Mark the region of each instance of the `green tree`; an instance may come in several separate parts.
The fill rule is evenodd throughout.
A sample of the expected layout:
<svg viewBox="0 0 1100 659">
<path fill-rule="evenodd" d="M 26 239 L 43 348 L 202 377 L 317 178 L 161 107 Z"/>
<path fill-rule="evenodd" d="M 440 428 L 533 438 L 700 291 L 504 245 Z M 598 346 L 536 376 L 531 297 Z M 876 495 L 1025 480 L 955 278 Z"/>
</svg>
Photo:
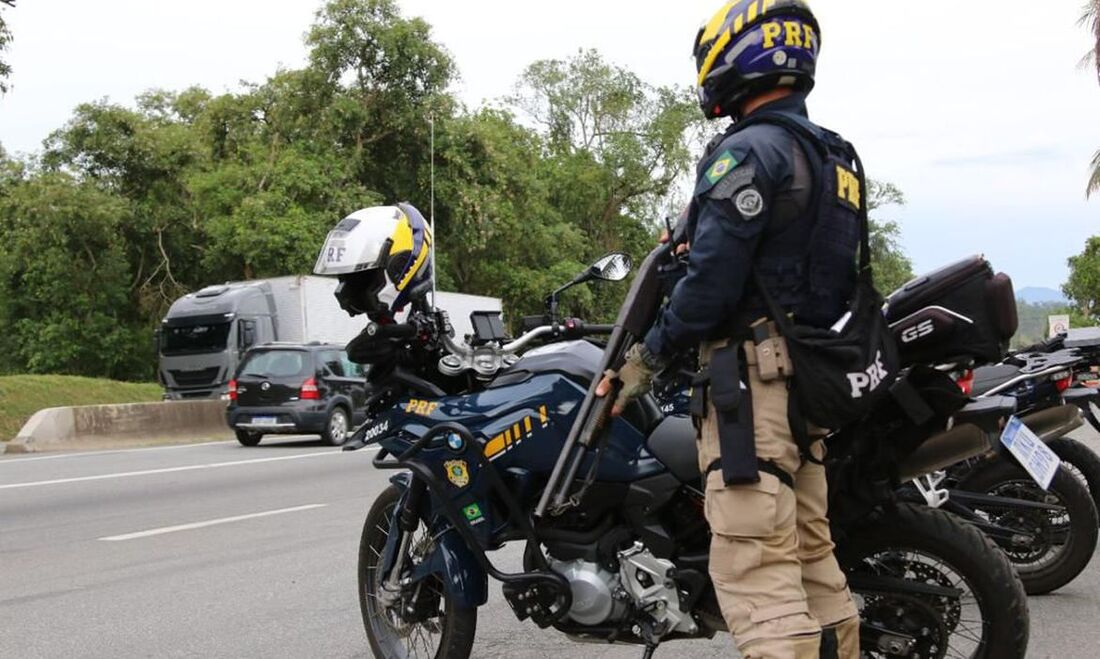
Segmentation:
<svg viewBox="0 0 1100 659">
<path fill-rule="evenodd" d="M 425 189 L 423 175 L 429 166 L 429 118 L 451 116 L 455 103 L 445 91 L 457 74 L 450 54 L 432 39 L 430 27 L 423 19 L 402 17 L 396 0 L 331 0 L 318 11 L 316 21 L 306 37 L 310 64 L 307 74 L 311 87 L 309 95 L 324 105 L 318 138 L 323 137 L 339 145 L 339 154 L 357 167 L 359 182 L 390 200 L 415 198 Z"/>
<path fill-rule="evenodd" d="M 877 287 L 883 294 L 889 294 L 913 278 L 914 274 L 911 260 L 905 253 L 901 243 L 901 230 L 897 221 L 871 218 L 870 223 L 872 263 Z M 869 212 L 874 212 L 890 206 L 905 206 L 904 193 L 892 183 L 869 180 L 868 204 Z"/>
<path fill-rule="evenodd" d="M 1077 312 L 1088 324 L 1095 324 L 1100 318 L 1100 237 L 1090 237 L 1083 252 L 1068 259 L 1070 277 L 1062 289 L 1065 295 L 1072 301 Z"/>
<path fill-rule="evenodd" d="M 139 98 L 137 109 L 101 102 L 80 105 L 66 126 L 52 134 L 47 140 L 42 165 L 46 173 L 69 172 L 82 181 L 125 199 L 132 204 L 133 213 L 115 229 L 121 233 L 128 260 L 135 265 L 135 301 L 150 315 L 160 315 L 173 300 L 200 280 L 200 259 L 205 245 L 201 237 L 201 219 L 195 215 L 185 180 L 186 173 L 204 162 L 204 149 L 196 134 L 176 116 L 166 112 L 167 93 L 150 93 Z"/>
<path fill-rule="evenodd" d="M 80 374 L 116 378 L 152 375 L 152 366 L 149 325 L 130 301 L 134 285 L 122 228 L 134 213 L 128 201 L 63 173 L 46 173 L 14 184 L 0 199 L 0 240 L 6 247 L 0 255 L 0 321 L 6 329 L 0 336 L 0 362 L 5 370 Z"/>
<path fill-rule="evenodd" d="M 566 256 L 574 264 L 590 262 L 607 251 L 620 250 L 639 256 L 649 252 L 675 183 L 690 171 L 694 159 L 690 148 L 704 125 L 692 92 L 686 88 L 656 87 L 641 80 L 635 73 L 605 61 L 597 51 L 587 49 L 566 60 L 544 60 L 533 63 L 524 71 L 509 102 L 536 122 L 545 145 L 539 178 L 548 185 L 548 203 L 587 240 L 583 248 Z M 624 287 L 606 288 L 597 297 L 584 290 L 571 293 L 573 312 L 589 318 L 610 316 L 617 307 Z"/>
<path fill-rule="evenodd" d="M 9 48 L 13 38 L 11 31 L 4 18 L 4 10 L 8 7 L 14 7 L 14 0 L 0 0 L 0 95 L 5 94 L 9 91 L 9 86 L 7 80 L 10 76 L 12 71 L 10 64 L 8 64 L 4 56 L 6 52 Z"/>
</svg>

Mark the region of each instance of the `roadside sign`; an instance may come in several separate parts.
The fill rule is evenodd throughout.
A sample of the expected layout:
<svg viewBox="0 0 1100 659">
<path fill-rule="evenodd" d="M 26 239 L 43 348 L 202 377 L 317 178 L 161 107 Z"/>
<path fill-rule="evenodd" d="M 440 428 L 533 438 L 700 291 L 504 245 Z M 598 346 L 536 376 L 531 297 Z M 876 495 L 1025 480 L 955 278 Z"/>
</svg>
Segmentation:
<svg viewBox="0 0 1100 659">
<path fill-rule="evenodd" d="M 1048 317 L 1049 327 L 1049 333 L 1048 338 L 1052 338 L 1060 334 L 1068 333 L 1070 326 L 1070 315 L 1052 315 Z"/>
</svg>

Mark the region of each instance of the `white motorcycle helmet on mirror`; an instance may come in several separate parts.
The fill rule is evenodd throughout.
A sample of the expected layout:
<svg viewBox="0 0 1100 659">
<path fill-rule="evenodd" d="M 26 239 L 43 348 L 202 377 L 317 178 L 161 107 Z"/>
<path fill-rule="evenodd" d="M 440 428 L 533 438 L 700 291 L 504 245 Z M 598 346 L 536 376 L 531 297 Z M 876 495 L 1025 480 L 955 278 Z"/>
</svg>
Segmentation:
<svg viewBox="0 0 1100 659">
<path fill-rule="evenodd" d="M 419 211 L 411 205 L 402 203 L 395 206 L 373 207 L 359 210 L 345 218 L 329 233 L 313 270 L 316 275 L 337 277 L 340 282 L 334 293 L 342 308 L 352 316 L 364 314 L 376 321 L 388 321 L 408 304 L 414 295 L 424 292 L 431 281 L 433 264 L 431 256 L 432 236 L 431 229 Z"/>
</svg>

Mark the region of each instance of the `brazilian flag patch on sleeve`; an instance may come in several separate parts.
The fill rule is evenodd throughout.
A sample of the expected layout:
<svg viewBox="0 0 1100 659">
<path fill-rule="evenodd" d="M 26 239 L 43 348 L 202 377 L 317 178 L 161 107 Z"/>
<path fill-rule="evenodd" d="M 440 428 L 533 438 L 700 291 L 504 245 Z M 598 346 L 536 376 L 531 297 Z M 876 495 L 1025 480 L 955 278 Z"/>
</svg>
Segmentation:
<svg viewBox="0 0 1100 659">
<path fill-rule="evenodd" d="M 718 158 L 707 171 L 705 175 L 708 182 L 712 185 L 716 184 L 731 171 L 736 168 L 739 163 L 730 150 L 725 150 Z"/>
</svg>

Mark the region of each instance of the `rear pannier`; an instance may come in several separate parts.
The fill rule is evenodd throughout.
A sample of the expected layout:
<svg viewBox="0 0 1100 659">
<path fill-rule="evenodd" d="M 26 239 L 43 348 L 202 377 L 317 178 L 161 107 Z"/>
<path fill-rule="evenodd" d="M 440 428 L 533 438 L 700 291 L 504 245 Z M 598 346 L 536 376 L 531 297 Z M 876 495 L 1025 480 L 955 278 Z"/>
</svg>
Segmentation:
<svg viewBox="0 0 1100 659">
<path fill-rule="evenodd" d="M 1002 361 L 1018 325 L 1016 302 L 1011 279 L 1003 273 L 995 274 L 989 262 L 981 256 L 975 256 L 947 266 L 913 280 L 888 297 L 886 309 L 887 319 L 897 339 L 903 365 L 957 362 L 968 363 L 992 363 Z"/>
</svg>

